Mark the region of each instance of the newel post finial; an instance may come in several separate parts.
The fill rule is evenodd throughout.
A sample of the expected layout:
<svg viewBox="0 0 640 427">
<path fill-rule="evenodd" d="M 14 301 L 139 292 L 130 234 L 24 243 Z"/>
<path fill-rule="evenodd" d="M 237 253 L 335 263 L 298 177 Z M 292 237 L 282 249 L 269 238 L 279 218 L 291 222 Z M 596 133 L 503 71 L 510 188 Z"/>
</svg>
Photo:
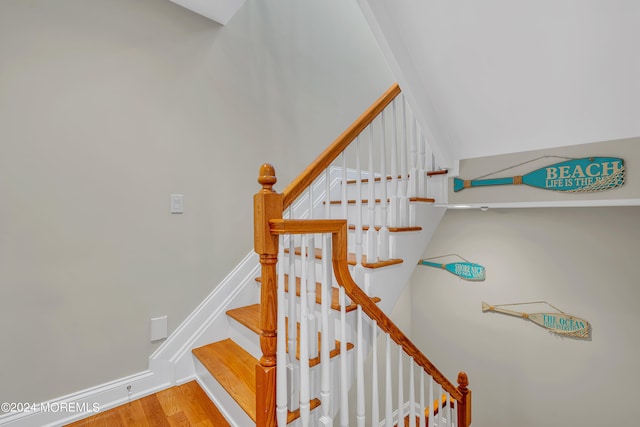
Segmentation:
<svg viewBox="0 0 640 427">
<path fill-rule="evenodd" d="M 458 422 L 460 427 L 468 427 L 471 423 L 471 390 L 468 389 L 469 384 L 468 375 L 464 372 L 460 372 L 457 379 L 458 385 L 458 389 L 462 395 L 460 402 L 458 402 Z"/>
<path fill-rule="evenodd" d="M 262 187 L 254 196 L 254 250 L 260 256 L 261 272 L 260 309 L 259 327 L 261 331 L 260 336 L 260 345 L 262 353 L 259 363 L 256 367 L 256 426 L 276 426 L 275 406 L 276 386 L 276 375 L 277 295 L 277 280 L 276 269 L 278 250 L 278 236 L 271 233 L 269 221 L 275 219 L 281 219 L 283 214 L 283 196 L 275 191 L 273 187 L 277 180 L 274 167 L 269 164 L 263 164 L 259 171 L 258 182 Z"/>
<path fill-rule="evenodd" d="M 262 187 L 262 191 L 267 192 L 273 192 L 273 186 L 277 181 L 275 174 L 275 168 L 270 164 L 266 163 L 261 166 L 259 171 L 258 182 Z"/>
</svg>

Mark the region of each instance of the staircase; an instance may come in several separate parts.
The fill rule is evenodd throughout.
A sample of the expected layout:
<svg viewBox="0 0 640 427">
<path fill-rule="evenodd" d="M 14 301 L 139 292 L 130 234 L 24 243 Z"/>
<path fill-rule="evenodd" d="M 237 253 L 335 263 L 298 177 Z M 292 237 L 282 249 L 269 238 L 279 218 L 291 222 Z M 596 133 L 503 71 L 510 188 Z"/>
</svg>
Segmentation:
<svg viewBox="0 0 640 427">
<path fill-rule="evenodd" d="M 263 188 L 254 196 L 255 218 L 255 248 L 261 267 L 226 300 L 225 321 L 208 322 L 208 332 L 200 331 L 192 346 L 192 357 L 172 360 L 178 378 L 183 364 L 193 363 L 197 379 L 233 425 L 283 426 L 374 425 L 468 426 L 470 422 L 470 395 L 465 374 L 460 373 L 458 388 L 446 379 L 385 314 L 393 308 L 445 211 L 434 206 L 435 199 L 446 197 L 446 171 L 439 169 L 396 84 L 391 88 L 345 132 L 281 194 L 273 190 L 277 180 L 273 166 L 262 165 L 258 179 Z M 364 367 L 367 357 L 374 367 L 365 376 Z"/>
</svg>

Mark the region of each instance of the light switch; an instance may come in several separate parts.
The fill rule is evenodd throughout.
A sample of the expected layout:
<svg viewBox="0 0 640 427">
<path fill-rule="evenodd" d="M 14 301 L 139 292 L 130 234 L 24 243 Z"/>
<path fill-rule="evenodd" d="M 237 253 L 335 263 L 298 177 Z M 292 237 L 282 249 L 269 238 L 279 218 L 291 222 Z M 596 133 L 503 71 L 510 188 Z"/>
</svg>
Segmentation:
<svg viewBox="0 0 640 427">
<path fill-rule="evenodd" d="M 164 317 L 151 318 L 151 342 L 167 338 L 168 334 L 168 320 L 167 316 L 162 316 Z"/>
<path fill-rule="evenodd" d="M 171 194 L 170 201 L 171 199 L 170 212 L 170 213 L 175 214 L 182 214 L 183 212 L 183 195 L 181 194 Z"/>
</svg>

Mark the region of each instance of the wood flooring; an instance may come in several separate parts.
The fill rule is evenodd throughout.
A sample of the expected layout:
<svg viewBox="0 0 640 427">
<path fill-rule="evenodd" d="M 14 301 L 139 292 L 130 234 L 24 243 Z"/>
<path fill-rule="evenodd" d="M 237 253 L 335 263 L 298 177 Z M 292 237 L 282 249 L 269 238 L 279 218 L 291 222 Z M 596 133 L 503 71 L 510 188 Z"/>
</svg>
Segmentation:
<svg viewBox="0 0 640 427">
<path fill-rule="evenodd" d="M 178 426 L 183 427 L 191 426 L 198 427 L 227 427 L 231 426 L 195 380 L 182 385 L 173 387 L 111 409 L 67 425 L 66 427 L 172 427 Z"/>
</svg>

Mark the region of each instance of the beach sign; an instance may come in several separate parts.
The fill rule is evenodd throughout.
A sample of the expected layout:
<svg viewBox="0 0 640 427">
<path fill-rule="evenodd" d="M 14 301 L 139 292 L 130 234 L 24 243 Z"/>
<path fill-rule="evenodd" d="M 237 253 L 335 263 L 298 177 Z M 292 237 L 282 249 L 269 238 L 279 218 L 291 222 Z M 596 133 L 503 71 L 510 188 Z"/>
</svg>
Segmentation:
<svg viewBox="0 0 640 427">
<path fill-rule="evenodd" d="M 465 280 L 472 281 L 484 281 L 486 276 L 484 267 L 478 264 L 469 262 L 454 262 L 445 264 L 432 262 L 427 260 L 420 260 L 418 264 L 443 269 Z"/>
<path fill-rule="evenodd" d="M 497 305 L 492 305 L 482 302 L 482 312 L 495 312 L 523 318 L 531 321 L 557 335 L 583 339 L 589 338 L 591 330 L 591 325 L 586 320 L 564 313 L 545 301 L 539 301 L 535 302 Z M 534 304 L 542 304 L 546 304 L 553 308 L 557 312 L 542 312 L 528 313 L 502 308 L 508 306 Z"/>
<path fill-rule="evenodd" d="M 623 185 L 625 180 L 624 159 L 612 157 L 588 157 L 590 158 L 572 159 L 537 169 L 524 175 L 503 178 L 464 180 L 454 177 L 454 191 L 457 192 L 467 188 L 500 185 L 525 185 L 548 190 L 568 192 L 594 192 L 612 189 Z"/>
</svg>

